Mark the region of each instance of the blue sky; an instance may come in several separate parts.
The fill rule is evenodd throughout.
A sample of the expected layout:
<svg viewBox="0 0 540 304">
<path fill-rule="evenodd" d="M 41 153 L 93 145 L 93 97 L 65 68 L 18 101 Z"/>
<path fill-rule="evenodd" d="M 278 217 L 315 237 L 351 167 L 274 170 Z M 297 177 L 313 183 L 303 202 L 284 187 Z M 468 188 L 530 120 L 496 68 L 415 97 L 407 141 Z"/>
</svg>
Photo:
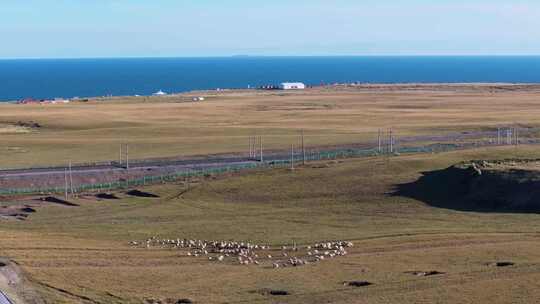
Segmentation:
<svg viewBox="0 0 540 304">
<path fill-rule="evenodd" d="M 199 56 L 260 55 L 507 55 L 540 54 L 540 0 L 298 0 L 275 0 L 269 1 L 247 0 L 0 0 L 0 58 L 118 57 Z"/>
</svg>

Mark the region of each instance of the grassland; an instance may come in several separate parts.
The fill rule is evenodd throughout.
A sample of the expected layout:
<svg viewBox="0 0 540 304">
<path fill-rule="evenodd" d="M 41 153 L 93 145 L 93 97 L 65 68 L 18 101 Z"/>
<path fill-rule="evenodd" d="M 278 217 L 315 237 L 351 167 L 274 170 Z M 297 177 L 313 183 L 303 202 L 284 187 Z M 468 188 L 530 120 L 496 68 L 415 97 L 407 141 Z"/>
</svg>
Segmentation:
<svg viewBox="0 0 540 304">
<path fill-rule="evenodd" d="M 160 199 L 135 199 L 126 197 L 119 201 L 79 200 L 80 207 L 46 206 L 26 221 L 1 222 L 0 254 L 16 260 L 41 292 L 53 303 L 91 303 L 86 298 L 102 303 L 139 303 L 148 298 L 189 298 L 201 303 L 528 303 L 540 295 L 535 287 L 540 275 L 539 215 L 462 212 L 431 207 L 429 203 L 395 195 L 398 185 L 416 180 L 423 171 L 442 168 L 465 159 L 516 157 L 539 157 L 536 149 L 523 147 L 518 149 L 481 150 L 443 154 L 399 157 L 388 162 L 378 159 L 350 160 L 323 168 L 306 167 L 294 172 L 283 170 L 263 171 L 215 180 L 199 181 L 187 193 L 183 184 L 153 186 L 144 190 L 161 195 Z M 144 239 L 154 235 L 183 238 L 248 240 L 276 245 L 296 243 L 307 244 L 324 240 L 346 239 L 356 242 L 351 254 L 345 257 L 299 268 L 271 269 L 210 262 L 204 258 L 189 258 L 177 250 L 130 248 L 129 241 Z M 288 290 L 292 295 L 277 299 L 257 293 L 266 287 Z M 349 280 L 367 280 L 375 285 L 362 289 L 344 287 L 341 283 Z M 404 272 L 436 270 L 446 274 L 432 277 L 418 277 Z M 517 264 L 507 268 L 497 268 L 486 265 L 495 261 L 511 261 Z"/>
<path fill-rule="evenodd" d="M 142 190 L 156 194 L 159 198 L 135 198 L 118 191 L 119 200 L 100 200 L 87 196 L 74 201 L 78 206 L 43 205 L 25 221 L 0 221 L 0 256 L 16 261 L 35 289 L 50 303 L 144 303 L 144 299 L 191 299 L 199 303 L 534 303 L 540 296 L 537 283 L 540 278 L 540 218 L 538 214 L 481 212 L 467 212 L 435 206 L 436 194 L 451 191 L 445 183 L 434 189 L 419 189 L 421 200 L 399 193 L 400 185 L 414 183 L 426 172 L 445 168 L 459 162 L 472 159 L 540 158 L 536 145 L 479 149 L 438 154 L 409 155 L 390 158 L 364 158 L 310 165 L 293 171 L 282 169 L 247 172 L 232 176 L 191 181 L 189 189 L 185 182 L 150 186 Z M 156 156 L 229 152 L 255 131 L 295 141 L 297 129 L 308 129 L 310 142 L 319 144 L 346 142 L 365 136 L 380 127 L 394 126 L 406 135 L 488 128 L 514 122 L 529 126 L 538 126 L 538 92 L 383 91 L 319 91 L 282 96 L 265 94 L 258 96 L 231 93 L 212 97 L 205 103 L 176 103 L 171 99 L 149 101 L 131 100 L 63 105 L 51 107 L 6 105 L 0 111 L 1 122 L 25 120 L 38 122 L 42 127 L 27 134 L 2 136 L 6 145 L 28 149 L 24 154 L 2 154 L 2 162 L 17 165 L 58 163 L 75 151 L 85 158 L 101 159 L 115 153 L 116 141 L 124 140 L 145 148 L 140 156 Z M 209 261 L 204 257 L 189 257 L 179 250 L 134 248 L 128 243 L 157 235 L 166 238 L 183 238 L 250 241 L 278 246 L 294 243 L 304 245 L 326 240 L 349 240 L 355 243 L 349 255 L 303 267 L 275 269 Z M 0 205 L 22 204 L 35 198 L 0 198 Z M 352 280 L 370 281 L 373 285 L 361 288 L 343 286 L 343 282 Z M 261 294 L 267 288 L 287 290 L 291 295 L 279 297 Z M 421 278 L 407 272 L 434 270 L 445 274 Z M 515 266 L 499 268 L 490 264 L 499 261 L 511 261 Z M 316 134 L 343 134 L 336 137 L 320 137 Z"/>
<path fill-rule="evenodd" d="M 70 160 L 79 163 L 117 159 L 119 143 L 129 143 L 132 158 L 140 158 L 247 151 L 249 135 L 264 135 L 265 148 L 289 148 L 292 143 L 298 144 L 299 129 L 305 129 L 307 145 L 350 143 L 362 140 L 375 140 L 378 128 L 394 127 L 397 136 L 492 129 L 497 126 L 518 123 L 523 126 L 540 126 L 539 92 L 527 90 L 503 90 L 488 86 L 475 90 L 459 90 L 443 86 L 433 89 L 406 90 L 390 86 L 386 88 L 355 90 L 312 89 L 302 93 L 245 93 L 241 92 L 201 93 L 209 97 L 202 103 L 184 102 L 191 99 L 185 96 L 158 98 L 121 98 L 63 105 L 0 105 L 0 124 L 7 125 L 21 121 L 38 123 L 40 127 L 25 133 L 1 133 L 0 167 L 23 167 L 40 165 L 63 164 Z"/>
</svg>

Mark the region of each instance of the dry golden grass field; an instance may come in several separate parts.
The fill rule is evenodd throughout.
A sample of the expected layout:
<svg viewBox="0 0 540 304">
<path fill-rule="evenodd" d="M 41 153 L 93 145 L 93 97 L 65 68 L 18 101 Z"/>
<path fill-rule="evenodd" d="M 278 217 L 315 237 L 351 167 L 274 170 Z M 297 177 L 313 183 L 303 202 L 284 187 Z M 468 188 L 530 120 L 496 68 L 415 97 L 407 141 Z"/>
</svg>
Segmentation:
<svg viewBox="0 0 540 304">
<path fill-rule="evenodd" d="M 519 124 L 523 126 L 540 126 L 540 88 L 533 86 L 523 88 L 514 86 L 470 86 L 403 87 L 390 86 L 356 89 L 314 89 L 299 93 L 267 92 L 202 92 L 208 99 L 200 103 L 184 102 L 192 99 L 185 96 L 157 98 L 121 98 L 63 105 L 0 105 L 0 157 L 0 168 L 65 164 L 71 159 L 75 164 L 116 159 L 120 143 L 129 143 L 132 158 L 140 158 L 247 151 L 249 135 L 263 135 L 265 148 L 289 148 L 292 143 L 297 143 L 300 130 L 305 129 L 307 145 L 350 143 L 366 140 L 376 140 L 377 129 L 393 127 L 398 136 L 442 133 L 456 131 L 470 131 L 494 128 L 498 125 Z M 19 123 L 40 127 L 17 128 L 10 132 L 7 126 Z"/>
<path fill-rule="evenodd" d="M 389 158 L 367 158 L 309 164 L 294 171 L 279 169 L 246 172 L 226 176 L 150 186 L 140 190 L 160 196 L 156 198 L 132 197 L 121 191 L 113 193 L 120 199 L 97 199 L 90 194 L 71 201 L 79 206 L 43 204 L 24 221 L 0 219 L 0 255 L 17 263 L 25 283 L 11 288 L 29 303 L 38 295 L 47 303 L 160 303 L 177 303 L 179 299 L 189 299 L 195 303 L 508 303 L 535 303 L 540 297 L 540 215 L 534 213 L 462 211 L 449 205 L 438 207 L 439 195 L 453 191 L 447 183 L 426 189 L 415 182 L 426 172 L 445 168 L 462 161 L 473 159 L 540 158 L 538 146 L 524 146 L 487 148 L 436 154 L 408 155 Z M 273 145 L 271 138 L 296 140 L 298 129 L 305 129 L 311 144 L 349 143 L 382 127 L 392 126 L 404 134 L 415 134 L 493 128 L 500 124 L 540 125 L 540 93 L 530 90 L 443 88 L 427 90 L 321 90 L 286 95 L 231 93 L 212 96 L 204 103 L 175 103 L 175 99 L 96 102 L 55 106 L 0 106 L 0 124 L 32 120 L 42 126 L 20 134 L 2 134 L 1 166 L 22 166 L 61 163 L 75 153 L 85 160 L 106 159 L 115 153 L 117 141 L 129 142 L 140 148 L 139 157 L 150 157 L 240 151 L 247 136 L 255 132 L 268 136 L 268 144 Z M 211 261 L 205 256 L 187 256 L 187 250 L 133 247 L 129 243 L 153 237 L 246 241 L 270 245 L 274 248 L 296 244 L 301 247 L 318 242 L 334 240 L 353 241 L 348 255 L 299 267 L 273 268 L 263 256 L 260 265 L 241 265 L 235 260 Z M 36 204 L 35 197 L 3 197 L 0 201 L 2 207 L 24 204 Z M 373 284 L 365 287 L 344 286 L 349 281 L 366 281 Z M 288 291 L 288 296 L 269 295 L 268 290 Z M 410 272 L 441 272 L 431 276 L 420 276 Z M 496 267 L 496 262 L 513 262 L 509 267 Z M 22 148 L 17 154 L 5 146 Z M 406 193 L 399 191 L 405 184 L 410 190 Z"/>
</svg>

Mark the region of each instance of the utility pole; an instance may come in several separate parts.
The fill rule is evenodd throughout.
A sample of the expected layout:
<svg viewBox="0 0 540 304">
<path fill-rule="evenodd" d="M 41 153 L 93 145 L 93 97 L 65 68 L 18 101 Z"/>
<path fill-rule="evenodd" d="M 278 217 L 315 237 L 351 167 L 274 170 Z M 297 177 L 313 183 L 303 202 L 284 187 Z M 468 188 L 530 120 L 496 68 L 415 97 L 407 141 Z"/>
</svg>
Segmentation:
<svg viewBox="0 0 540 304">
<path fill-rule="evenodd" d="M 252 138 L 253 137 L 249 136 L 249 158 L 251 159 L 253 157 L 253 153 L 252 148 L 253 150 Z"/>
<path fill-rule="evenodd" d="M 378 152 L 381 153 L 382 151 L 382 131 L 379 127 L 378 132 Z"/>
<path fill-rule="evenodd" d="M 68 200 L 68 175 L 67 177 L 68 173 L 66 168 L 64 173 L 65 181 L 64 188 L 65 195 L 65 199 Z"/>
<path fill-rule="evenodd" d="M 253 136 L 253 157 L 256 161 L 256 159 L 259 153 L 257 149 L 258 149 L 259 141 L 260 138 L 257 136 Z"/>
<path fill-rule="evenodd" d="M 264 162 L 263 151 L 263 145 L 262 136 L 259 137 L 260 145 L 260 161 L 261 163 Z"/>
<path fill-rule="evenodd" d="M 129 144 L 126 144 L 126 169 L 129 170 Z"/>
<path fill-rule="evenodd" d="M 392 136 L 391 129 L 388 129 L 386 132 L 386 140 L 384 152 L 386 164 L 386 166 L 388 166 L 390 162 L 391 150 L 391 138 Z"/>
<path fill-rule="evenodd" d="M 256 159 L 258 154 L 258 144 L 259 138 L 257 136 L 253 136 L 253 158 Z"/>
<path fill-rule="evenodd" d="M 70 160 L 69 165 L 69 175 L 71 195 L 74 196 L 73 178 L 72 173 L 72 163 Z"/>
<path fill-rule="evenodd" d="M 501 145 L 501 129 L 502 128 L 498 127 L 497 132 L 497 145 Z"/>
<path fill-rule="evenodd" d="M 119 165 L 121 168 L 122 164 L 122 148 L 123 144 L 120 144 L 119 151 Z"/>
<path fill-rule="evenodd" d="M 303 156 L 302 161 L 303 166 L 307 165 L 306 164 L 306 154 L 305 147 L 304 134 L 304 130 L 302 130 L 302 152 Z"/>
<path fill-rule="evenodd" d="M 256 158 L 256 151 L 257 149 L 256 144 L 257 140 L 255 136 L 251 136 L 251 156 L 252 158 Z"/>
<path fill-rule="evenodd" d="M 389 151 L 391 155 L 393 152 L 393 131 L 391 128 L 389 132 L 389 137 L 390 151 Z"/>
<path fill-rule="evenodd" d="M 294 170 L 294 146 L 295 145 L 291 144 L 291 170 Z"/>
</svg>

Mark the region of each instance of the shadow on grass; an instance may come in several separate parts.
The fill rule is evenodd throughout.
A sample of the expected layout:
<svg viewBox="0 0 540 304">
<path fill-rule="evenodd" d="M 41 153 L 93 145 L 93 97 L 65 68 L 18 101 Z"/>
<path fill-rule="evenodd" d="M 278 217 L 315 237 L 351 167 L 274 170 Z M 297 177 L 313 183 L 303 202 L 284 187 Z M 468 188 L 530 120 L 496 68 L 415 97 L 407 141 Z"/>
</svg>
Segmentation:
<svg viewBox="0 0 540 304">
<path fill-rule="evenodd" d="M 427 172 L 422 172 L 422 176 L 417 181 L 398 185 L 393 195 L 412 198 L 434 207 L 461 211 L 476 212 L 521 213 L 540 213 L 540 172 L 514 169 L 502 171 L 488 170 L 479 175 L 471 168 L 462 168 L 453 166 L 449 168 Z"/>
<path fill-rule="evenodd" d="M 50 197 L 44 197 L 36 200 L 40 201 L 57 204 L 65 206 L 74 207 L 80 206 L 78 204 L 72 203 L 65 200 L 60 199 L 56 197 L 48 196 Z"/>
<path fill-rule="evenodd" d="M 139 190 L 131 190 L 125 193 L 127 194 L 127 195 L 136 197 L 149 198 L 159 198 L 159 196 L 148 192 L 144 192 Z"/>
<path fill-rule="evenodd" d="M 97 199 L 112 200 L 119 200 L 120 198 L 113 194 L 109 193 L 100 193 L 95 195 Z"/>
</svg>

